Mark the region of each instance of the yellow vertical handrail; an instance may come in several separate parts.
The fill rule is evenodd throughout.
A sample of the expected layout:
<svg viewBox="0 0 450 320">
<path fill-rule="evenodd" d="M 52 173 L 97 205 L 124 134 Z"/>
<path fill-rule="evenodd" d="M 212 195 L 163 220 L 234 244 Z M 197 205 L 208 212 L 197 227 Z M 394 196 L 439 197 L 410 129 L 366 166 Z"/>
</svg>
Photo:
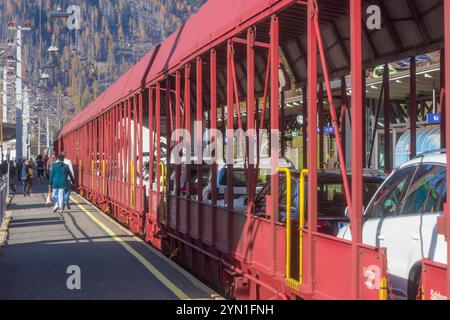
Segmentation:
<svg viewBox="0 0 450 320">
<path fill-rule="evenodd" d="M 165 183 L 166 173 L 166 169 L 165 164 L 161 162 L 160 164 L 161 170 L 161 182 L 160 180 L 161 188 L 161 192 L 164 193 L 165 191 Z"/>
<path fill-rule="evenodd" d="M 380 281 L 379 298 L 379 300 L 383 300 L 384 301 L 388 299 L 388 281 L 386 277 L 383 277 Z"/>
<path fill-rule="evenodd" d="M 301 171 L 300 181 L 299 210 L 299 226 L 300 230 L 299 249 L 299 280 L 300 286 L 303 282 L 303 230 L 305 226 L 305 186 L 306 176 L 308 175 L 309 171 L 305 169 Z"/>
<path fill-rule="evenodd" d="M 298 282 L 292 278 L 291 273 L 291 254 L 292 250 L 291 243 L 291 238 L 292 234 L 291 229 L 291 196 L 292 192 L 291 183 L 291 171 L 287 168 L 279 168 L 279 173 L 285 173 L 286 177 L 286 282 L 288 286 L 298 290 Z"/>
</svg>

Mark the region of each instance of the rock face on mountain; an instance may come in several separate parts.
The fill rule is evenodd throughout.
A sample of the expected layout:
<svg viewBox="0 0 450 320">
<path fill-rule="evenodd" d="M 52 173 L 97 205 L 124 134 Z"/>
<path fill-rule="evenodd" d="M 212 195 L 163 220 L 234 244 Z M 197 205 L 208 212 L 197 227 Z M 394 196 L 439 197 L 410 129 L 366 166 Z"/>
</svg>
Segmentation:
<svg viewBox="0 0 450 320">
<path fill-rule="evenodd" d="M 6 52 L 0 60 L 0 65 L 7 64 L 6 57 L 15 54 L 13 47 L 7 47 L 7 39 L 14 38 L 14 32 L 7 29 L 8 23 L 13 21 L 20 25 L 30 22 L 32 27 L 30 31 L 24 32 L 23 38 L 24 72 L 24 81 L 31 87 L 39 87 L 40 95 L 47 96 L 50 101 L 56 101 L 53 95 L 66 97 L 61 112 L 65 118 L 81 110 L 132 65 L 145 55 L 151 47 L 160 42 L 174 31 L 192 15 L 207 0 L 49 0 L 37 0 L 33 1 L 17 0 L 0 0 L 0 48 Z M 64 12 L 71 5 L 79 6 L 81 14 L 80 31 L 68 30 L 66 18 L 52 18 L 50 13 L 60 9 Z M 58 51 L 48 52 L 51 46 L 58 48 Z"/>
</svg>

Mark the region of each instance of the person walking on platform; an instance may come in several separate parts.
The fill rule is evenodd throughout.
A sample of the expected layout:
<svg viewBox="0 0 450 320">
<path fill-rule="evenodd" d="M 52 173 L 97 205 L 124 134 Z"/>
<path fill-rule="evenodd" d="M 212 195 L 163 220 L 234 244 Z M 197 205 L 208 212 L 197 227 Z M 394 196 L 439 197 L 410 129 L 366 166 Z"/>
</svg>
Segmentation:
<svg viewBox="0 0 450 320">
<path fill-rule="evenodd" d="M 22 158 L 18 158 L 16 161 L 17 178 L 19 184 L 22 184 L 22 177 L 21 177 L 23 166 L 23 162 Z"/>
<path fill-rule="evenodd" d="M 45 164 L 41 155 L 39 156 L 38 157 L 36 162 L 37 174 L 38 180 L 41 185 L 42 183 L 44 178 L 45 170 Z"/>
<path fill-rule="evenodd" d="M 65 154 L 63 152 L 59 157 L 58 161 L 53 165 L 50 176 L 49 185 L 49 192 L 53 191 L 56 196 L 55 206 L 54 207 L 53 212 L 59 211 L 60 215 L 63 212 L 67 204 L 65 200 L 67 192 L 71 193 L 70 192 L 71 185 L 68 180 L 70 178 L 71 182 L 75 185 L 75 180 L 73 175 L 68 165 L 64 163 Z"/>
<path fill-rule="evenodd" d="M 15 162 L 11 160 L 9 166 L 10 184 L 10 189 L 14 194 L 16 191 L 15 184 L 14 182 L 16 178 L 16 174 L 20 175 L 20 173 L 17 173 L 16 170 Z"/>
<path fill-rule="evenodd" d="M 33 180 L 33 169 L 28 160 L 27 160 L 23 163 L 21 175 L 23 186 L 23 193 L 25 197 L 31 195 L 32 184 Z"/>
<path fill-rule="evenodd" d="M 72 161 L 69 159 L 67 159 L 67 155 L 66 152 L 62 151 L 60 155 L 64 158 L 63 162 L 68 166 L 73 177 L 75 177 Z M 68 210 L 72 209 L 71 208 L 70 203 L 70 194 L 71 190 L 70 188 L 66 190 L 65 195 L 65 204 Z M 59 161 L 61 161 L 60 159 Z"/>
<path fill-rule="evenodd" d="M 48 163 L 50 159 L 49 155 L 47 154 L 46 154 L 43 160 L 44 161 L 45 175 L 46 178 L 49 179 L 49 176 Z"/>
</svg>

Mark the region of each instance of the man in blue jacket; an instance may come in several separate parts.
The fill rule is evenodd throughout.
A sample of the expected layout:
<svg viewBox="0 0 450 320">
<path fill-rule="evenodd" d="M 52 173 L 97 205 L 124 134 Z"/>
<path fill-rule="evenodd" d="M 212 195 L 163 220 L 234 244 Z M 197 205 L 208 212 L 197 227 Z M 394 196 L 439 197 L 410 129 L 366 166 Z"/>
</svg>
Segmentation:
<svg viewBox="0 0 450 320">
<path fill-rule="evenodd" d="M 68 180 L 70 178 L 71 182 L 75 185 L 75 180 L 73 175 L 68 165 L 64 163 L 65 154 L 63 152 L 59 157 L 59 161 L 53 164 L 50 176 L 49 185 L 49 191 L 53 190 L 53 194 L 56 194 L 57 201 L 55 201 L 55 206 L 52 212 L 56 212 L 59 208 L 59 213 L 62 213 L 66 205 L 65 196 L 70 190 L 71 186 Z"/>
</svg>

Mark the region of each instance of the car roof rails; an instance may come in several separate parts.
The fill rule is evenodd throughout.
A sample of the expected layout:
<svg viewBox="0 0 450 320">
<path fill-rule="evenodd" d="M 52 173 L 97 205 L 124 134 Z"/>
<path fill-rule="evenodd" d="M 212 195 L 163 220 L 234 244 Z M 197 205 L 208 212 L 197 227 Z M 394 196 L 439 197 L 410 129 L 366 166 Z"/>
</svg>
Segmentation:
<svg viewBox="0 0 450 320">
<path fill-rule="evenodd" d="M 420 158 L 424 158 L 426 156 L 436 154 L 442 154 L 446 153 L 446 149 L 444 147 L 443 149 L 429 150 L 431 151 L 424 152 L 420 154 L 419 154 L 411 160 L 415 160 Z"/>
</svg>

